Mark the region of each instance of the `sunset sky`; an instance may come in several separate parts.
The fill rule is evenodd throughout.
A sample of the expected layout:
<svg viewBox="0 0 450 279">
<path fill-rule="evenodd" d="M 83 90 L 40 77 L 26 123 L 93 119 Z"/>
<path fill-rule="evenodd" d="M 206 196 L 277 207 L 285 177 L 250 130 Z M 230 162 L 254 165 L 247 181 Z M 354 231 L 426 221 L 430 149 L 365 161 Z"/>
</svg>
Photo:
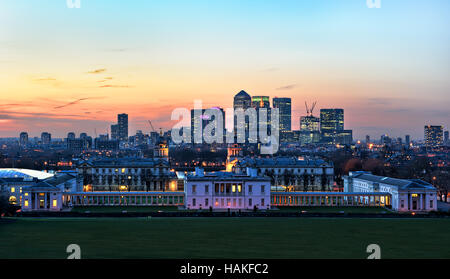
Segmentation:
<svg viewBox="0 0 450 279">
<path fill-rule="evenodd" d="M 345 127 L 354 130 L 355 139 L 363 139 L 367 133 L 377 140 L 384 132 L 396 137 L 409 134 L 414 138 L 422 138 L 424 124 L 450 126 L 450 0 L 383 0 L 381 9 L 368 9 L 365 0 L 273 0 L 181 0 L 129 1 L 81 0 L 81 9 L 68 9 L 65 0 L 0 0 L 0 137 L 17 137 L 21 131 L 28 131 L 30 137 L 39 136 L 42 131 L 52 132 L 53 137 L 64 137 L 69 132 L 105 133 L 119 113 L 129 113 L 131 134 L 140 129 L 149 132 L 148 118 L 157 127 L 171 128 L 170 114 L 175 107 L 192 108 L 194 100 L 202 100 L 205 107 L 220 106 L 226 108 L 232 106 L 233 96 L 243 89 L 251 95 L 268 95 L 272 97 L 291 97 L 293 101 L 293 129 L 299 129 L 298 117 L 305 114 L 304 102 L 318 101 L 317 109 L 337 107 L 345 109 Z"/>
</svg>

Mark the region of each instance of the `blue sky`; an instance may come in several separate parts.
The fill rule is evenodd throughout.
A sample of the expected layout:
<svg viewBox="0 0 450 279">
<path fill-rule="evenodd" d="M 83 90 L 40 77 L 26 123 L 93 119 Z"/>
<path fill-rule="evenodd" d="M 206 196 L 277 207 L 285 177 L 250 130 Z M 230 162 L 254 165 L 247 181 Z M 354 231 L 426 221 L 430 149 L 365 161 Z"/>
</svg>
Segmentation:
<svg viewBox="0 0 450 279">
<path fill-rule="evenodd" d="M 382 0 L 382 9 L 368 9 L 365 0 L 264 1 L 260 0 L 195 1 L 127 1 L 81 0 L 81 9 L 68 9 L 65 0 L 0 0 L 0 81 L 3 85 L 0 112 L 0 136 L 16 135 L 20 129 L 30 129 L 33 134 L 51 125 L 54 134 L 95 129 L 105 129 L 119 112 L 129 112 L 132 129 L 148 129 L 146 119 L 153 118 L 159 127 L 170 127 L 169 117 L 172 107 L 191 106 L 194 99 L 202 99 L 205 105 L 230 107 L 233 94 L 243 89 L 254 95 L 284 96 L 293 98 L 294 113 L 293 128 L 298 127 L 298 117 L 304 114 L 304 101 L 318 101 L 318 107 L 343 107 L 346 111 L 346 127 L 355 130 L 356 138 L 363 138 L 367 134 L 377 138 L 385 132 L 399 137 L 409 133 L 416 138 L 422 137 L 424 124 L 450 125 L 450 83 L 448 79 L 450 67 L 450 0 Z M 54 108 L 81 98 L 86 100 L 75 104 L 69 113 Z M 103 76 L 85 74 L 96 69 L 105 69 Z M 108 87 L 96 86 L 105 79 L 109 82 Z M 20 102 L 26 107 L 6 105 Z M 40 105 L 26 106 L 25 101 Z"/>
</svg>

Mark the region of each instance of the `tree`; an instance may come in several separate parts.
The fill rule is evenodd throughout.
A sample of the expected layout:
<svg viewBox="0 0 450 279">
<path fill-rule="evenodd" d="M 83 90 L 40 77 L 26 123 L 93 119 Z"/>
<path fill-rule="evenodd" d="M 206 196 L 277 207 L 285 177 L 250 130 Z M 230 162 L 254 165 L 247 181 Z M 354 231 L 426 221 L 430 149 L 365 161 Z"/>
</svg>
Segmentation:
<svg viewBox="0 0 450 279">
<path fill-rule="evenodd" d="M 0 219 L 2 215 L 9 213 L 13 210 L 13 206 L 9 203 L 8 194 L 7 196 L 6 192 L 2 191 L 1 193 L 0 191 Z"/>
</svg>

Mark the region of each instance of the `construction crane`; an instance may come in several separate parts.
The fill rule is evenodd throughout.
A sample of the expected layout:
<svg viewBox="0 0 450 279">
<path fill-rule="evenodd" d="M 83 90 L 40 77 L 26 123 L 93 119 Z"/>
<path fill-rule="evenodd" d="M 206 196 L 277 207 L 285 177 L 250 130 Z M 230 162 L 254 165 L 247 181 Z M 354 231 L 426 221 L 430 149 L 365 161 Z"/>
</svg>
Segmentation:
<svg viewBox="0 0 450 279">
<path fill-rule="evenodd" d="M 148 122 L 149 123 L 151 128 L 153 132 L 157 132 L 156 131 L 153 126 L 151 121 L 149 119 Z"/>
<path fill-rule="evenodd" d="M 311 108 L 309 108 L 307 103 L 305 100 L 306 111 L 308 116 L 313 116 L 313 112 L 316 106 L 317 102 L 317 101 L 312 104 Z"/>
</svg>

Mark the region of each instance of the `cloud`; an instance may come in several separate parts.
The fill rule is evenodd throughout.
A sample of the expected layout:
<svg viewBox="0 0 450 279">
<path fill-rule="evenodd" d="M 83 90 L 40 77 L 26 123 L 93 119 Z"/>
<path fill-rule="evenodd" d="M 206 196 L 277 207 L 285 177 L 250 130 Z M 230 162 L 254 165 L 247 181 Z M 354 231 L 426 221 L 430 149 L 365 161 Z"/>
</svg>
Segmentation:
<svg viewBox="0 0 450 279">
<path fill-rule="evenodd" d="M 104 97 L 99 97 L 91 98 L 93 97 L 89 97 L 85 98 L 81 98 L 76 100 L 63 105 L 58 106 L 54 107 L 54 109 L 58 109 L 66 107 L 73 105 L 75 105 L 83 101 L 93 99 L 101 99 Z"/>
<path fill-rule="evenodd" d="M 296 87 L 298 86 L 296 84 L 292 84 L 290 85 L 283 86 L 275 89 L 278 90 L 290 90 L 295 88 Z"/>
<path fill-rule="evenodd" d="M 98 69 L 91 71 L 87 72 L 90 74 L 99 74 L 104 72 L 108 69 L 103 68 L 102 69 Z"/>
</svg>

